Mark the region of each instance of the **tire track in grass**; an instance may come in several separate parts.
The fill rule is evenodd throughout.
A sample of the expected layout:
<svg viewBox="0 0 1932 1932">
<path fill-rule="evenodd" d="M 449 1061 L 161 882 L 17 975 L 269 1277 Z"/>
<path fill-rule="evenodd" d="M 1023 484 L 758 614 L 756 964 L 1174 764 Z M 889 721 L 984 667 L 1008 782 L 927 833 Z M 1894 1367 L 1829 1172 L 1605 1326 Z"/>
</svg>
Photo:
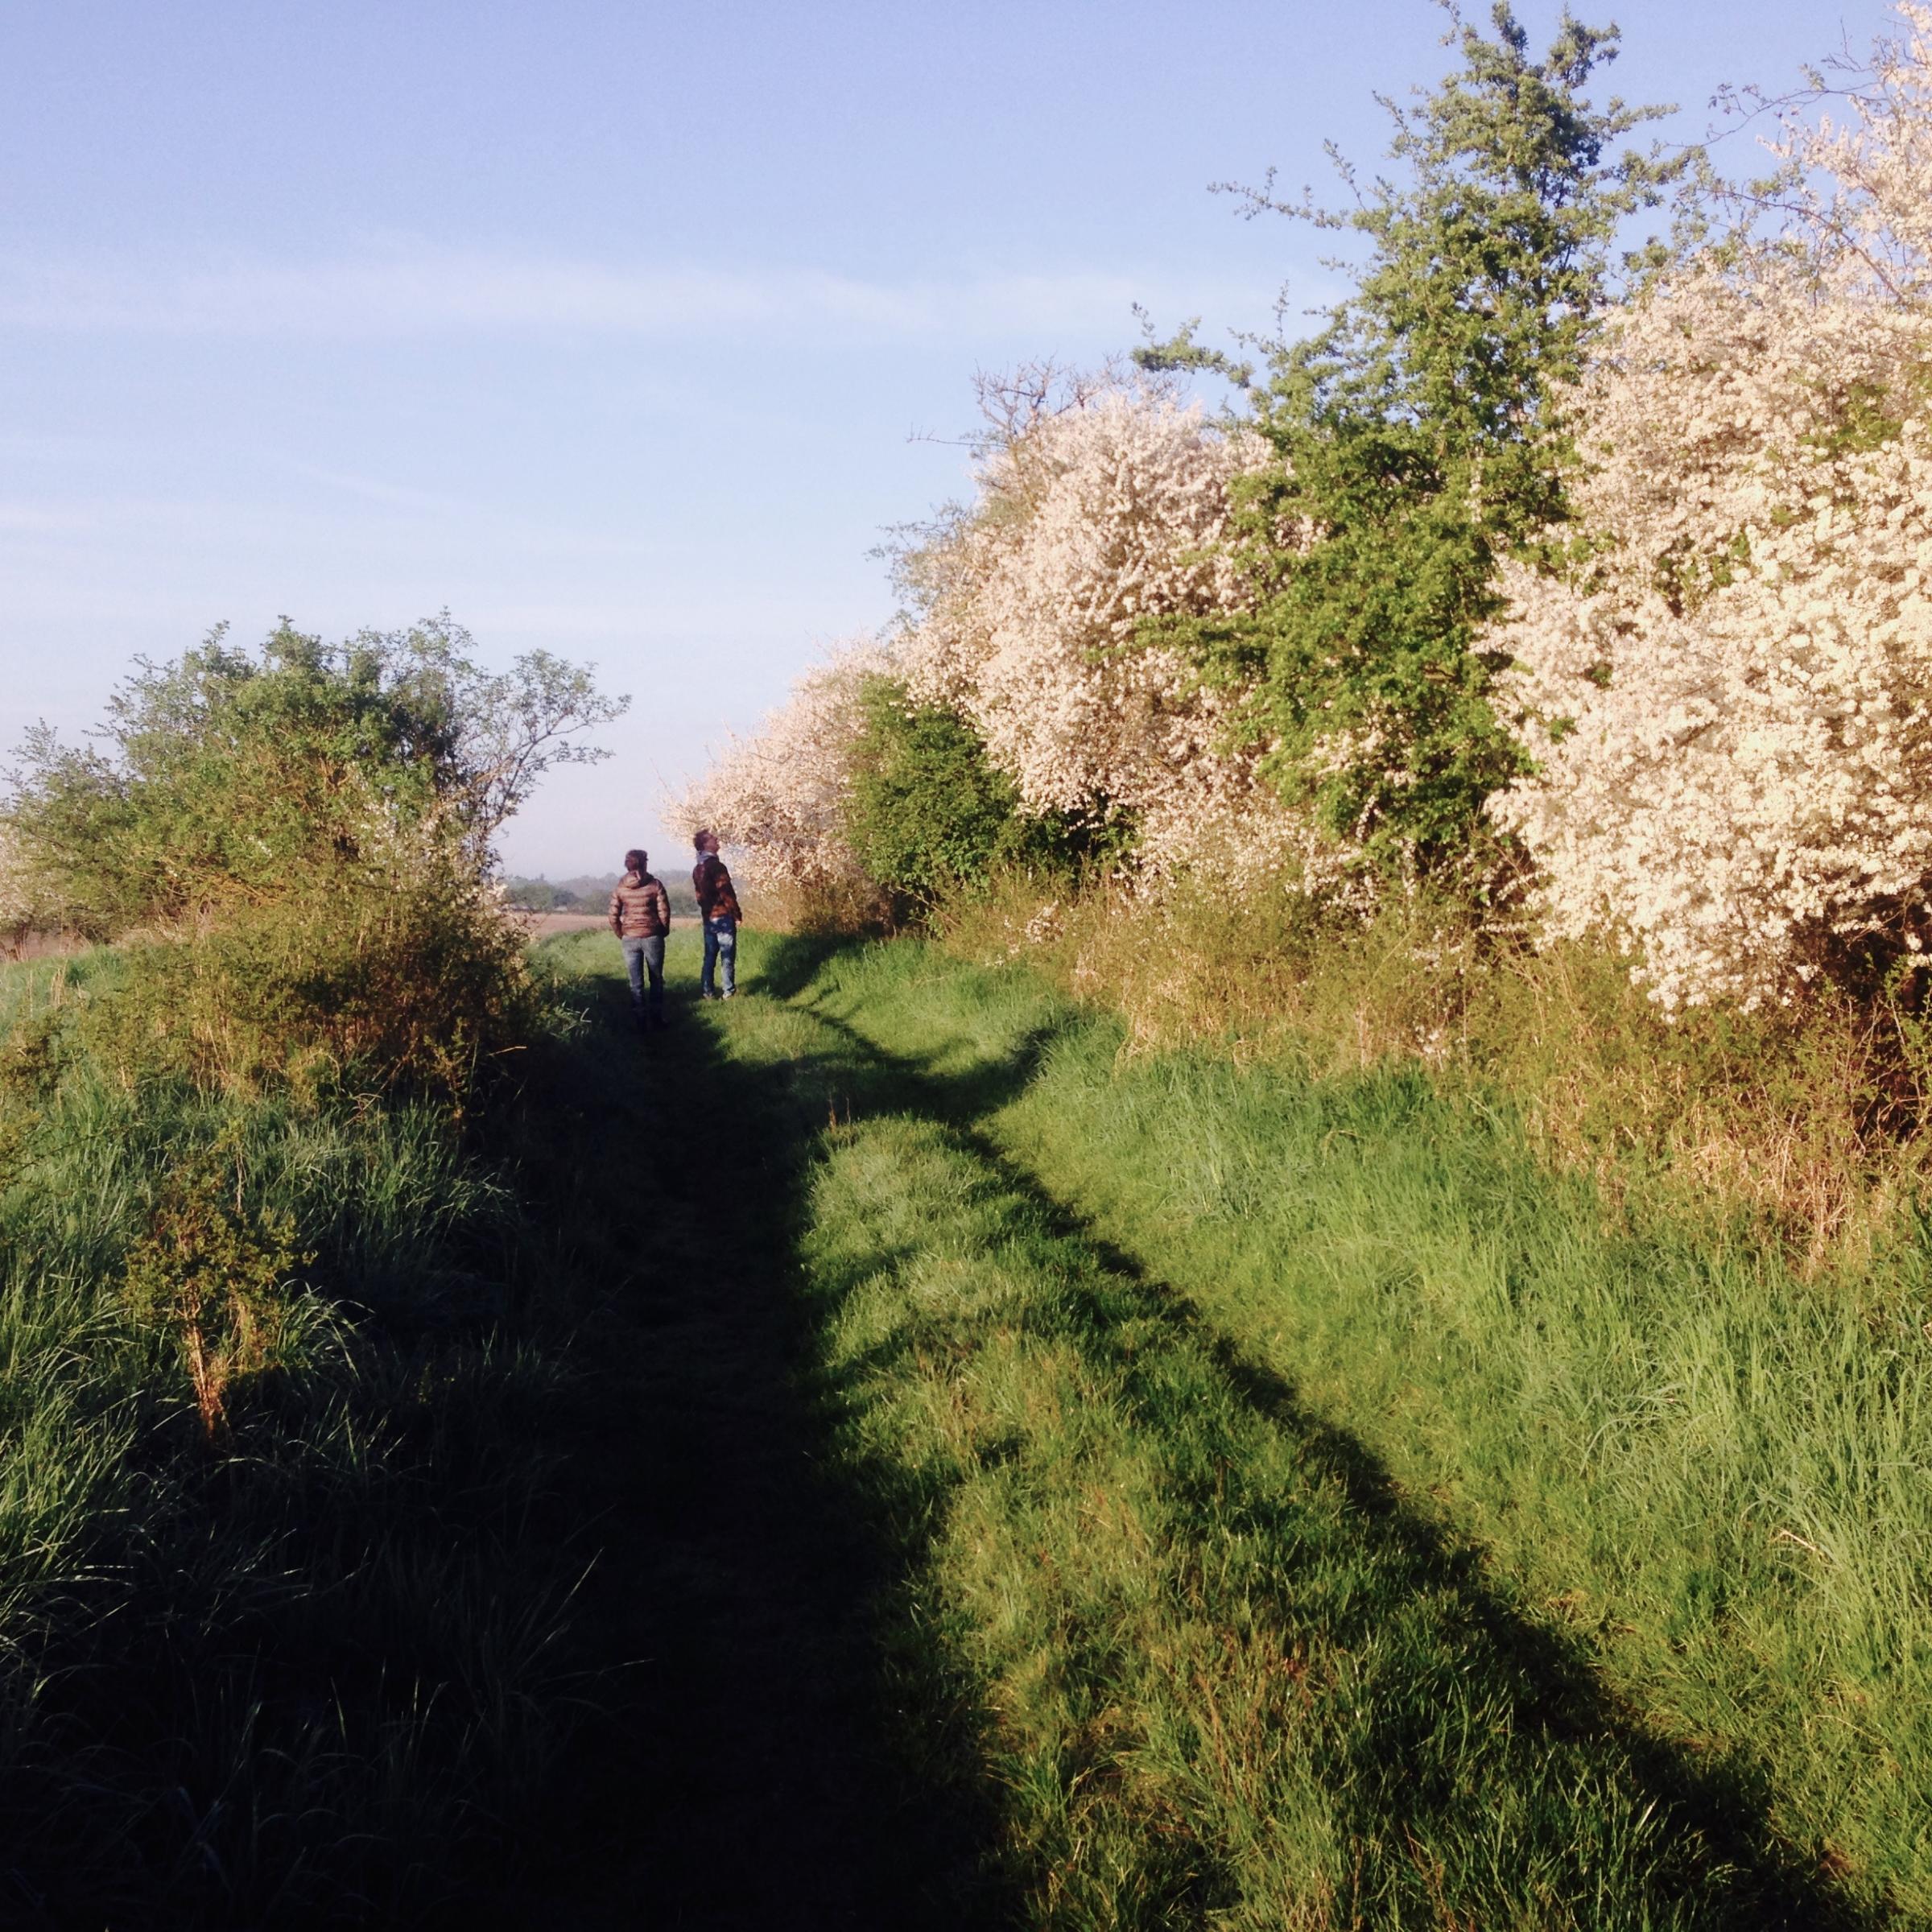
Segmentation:
<svg viewBox="0 0 1932 1932">
<path fill-rule="evenodd" d="M 734 1058 L 784 1079 L 800 1116 L 826 1122 L 799 1245 L 839 1473 L 898 1557 L 877 1614 L 904 1737 L 937 1788 L 996 1790 L 1001 1830 L 988 1860 L 1038 1926 L 1798 1927 L 1867 1923 L 1768 1845 L 1744 1794 L 1715 1784 L 1608 1705 L 1583 1663 L 1484 1589 L 1477 1563 L 1406 1511 L 1365 1448 L 1304 1414 L 1279 1378 L 1236 1359 L 1169 1289 L 1142 1278 L 971 1129 L 1030 1078 L 1038 1038 L 953 1075 L 895 1055 L 811 1001 L 730 1013 L 724 1031 Z"/>
</svg>

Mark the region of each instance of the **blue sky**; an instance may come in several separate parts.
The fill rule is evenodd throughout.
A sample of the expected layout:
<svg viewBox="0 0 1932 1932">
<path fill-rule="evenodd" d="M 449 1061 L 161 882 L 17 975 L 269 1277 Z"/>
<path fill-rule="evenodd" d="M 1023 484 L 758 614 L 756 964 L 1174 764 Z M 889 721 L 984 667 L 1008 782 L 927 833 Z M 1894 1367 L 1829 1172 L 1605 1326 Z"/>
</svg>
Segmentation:
<svg viewBox="0 0 1932 1932">
<path fill-rule="evenodd" d="M 599 663 L 605 684 L 634 696 L 607 765 L 556 774 L 504 841 L 514 870 L 600 870 L 640 838 L 671 859 L 658 803 L 729 729 L 750 728 L 819 647 L 890 616 L 879 535 L 960 491 L 972 373 L 1042 354 L 1089 362 L 1136 341 L 1136 301 L 1164 325 L 1201 314 L 1208 328 L 1264 325 L 1282 283 L 1298 306 L 1333 295 L 1319 239 L 1281 220 L 1243 222 L 1206 184 L 1279 167 L 1284 188 L 1327 183 L 1324 138 L 1372 162 L 1385 131 L 1374 100 L 1440 72 L 1442 14 L 1428 0 L 1112 4 L 511 4 L 12 2 L 0 25 L 0 745 L 35 718 L 85 729 L 135 654 L 170 657 L 222 620 L 253 641 L 281 613 L 332 636 L 450 609 L 493 661 L 539 645 Z M 1722 81 L 1790 82 L 1801 61 L 1870 39 L 1891 17 L 1878 0 L 1630 0 L 1616 91 L 1684 107 L 1669 133 L 1695 138 Z M 1558 9 L 1531 0 L 1518 12 L 1541 38 Z"/>
</svg>

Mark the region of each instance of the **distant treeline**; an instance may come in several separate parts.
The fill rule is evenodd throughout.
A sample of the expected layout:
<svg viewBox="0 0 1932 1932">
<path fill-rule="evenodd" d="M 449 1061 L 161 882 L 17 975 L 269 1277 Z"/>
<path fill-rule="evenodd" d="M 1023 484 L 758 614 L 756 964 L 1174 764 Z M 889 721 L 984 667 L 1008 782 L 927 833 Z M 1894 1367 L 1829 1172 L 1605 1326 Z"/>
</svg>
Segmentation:
<svg viewBox="0 0 1932 1932">
<path fill-rule="evenodd" d="M 555 883 L 541 875 L 535 878 L 513 877 L 505 879 L 504 888 L 508 903 L 518 908 L 537 913 L 562 912 L 603 913 L 608 907 L 609 894 L 619 881 L 617 874 L 582 875 Z M 675 915 L 696 917 L 696 902 L 689 881 L 680 870 L 662 875 Z"/>
</svg>

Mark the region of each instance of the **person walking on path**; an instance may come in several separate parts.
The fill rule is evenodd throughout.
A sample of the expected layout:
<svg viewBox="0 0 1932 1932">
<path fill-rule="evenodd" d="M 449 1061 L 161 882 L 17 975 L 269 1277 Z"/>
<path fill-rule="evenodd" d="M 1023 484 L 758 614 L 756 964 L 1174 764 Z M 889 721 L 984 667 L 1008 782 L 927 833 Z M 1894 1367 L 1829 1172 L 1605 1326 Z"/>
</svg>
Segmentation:
<svg viewBox="0 0 1932 1932">
<path fill-rule="evenodd" d="M 663 963 L 666 936 L 670 930 L 670 903 L 664 885 L 646 870 L 647 852 L 634 848 L 625 854 L 625 873 L 611 894 L 609 912 L 612 930 L 620 940 L 628 970 L 633 1016 L 638 1026 L 662 1027 L 665 1025 Z M 645 988 L 646 973 L 649 984 L 648 1023 Z"/>
<path fill-rule="evenodd" d="M 720 841 L 715 833 L 702 828 L 693 837 L 698 861 L 692 874 L 693 887 L 703 924 L 704 953 L 700 978 L 700 998 L 730 998 L 735 996 L 735 951 L 737 927 L 741 915 L 728 869 L 718 855 Z M 721 980 L 721 992 L 715 982 Z"/>
</svg>

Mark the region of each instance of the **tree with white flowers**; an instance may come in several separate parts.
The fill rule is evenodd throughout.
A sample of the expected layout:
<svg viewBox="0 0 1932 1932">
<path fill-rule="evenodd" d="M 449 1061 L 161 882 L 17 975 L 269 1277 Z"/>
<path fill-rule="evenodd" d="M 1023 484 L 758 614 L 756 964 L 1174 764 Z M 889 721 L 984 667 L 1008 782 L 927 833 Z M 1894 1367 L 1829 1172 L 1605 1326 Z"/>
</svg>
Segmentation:
<svg viewBox="0 0 1932 1932">
<path fill-rule="evenodd" d="M 749 887 L 778 894 L 795 906 L 862 902 L 873 888 L 844 834 L 844 808 L 851 782 L 850 752 L 864 725 L 865 680 L 887 668 L 888 655 L 875 640 L 861 637 L 835 647 L 827 661 L 810 667 L 795 683 L 786 704 L 769 715 L 758 733 L 734 739 L 677 803 L 675 813 L 690 831 L 707 828 L 735 848 L 740 876 Z"/>
<path fill-rule="evenodd" d="M 1778 171 L 1753 192 L 1759 224 L 1662 281 L 1632 306 L 1580 386 L 1578 441 L 1595 473 L 1575 493 L 1589 554 L 1561 580 L 1512 568 L 1503 580 L 1513 611 L 1485 641 L 1514 660 L 1499 692 L 1538 770 L 1492 803 L 1536 863 L 1545 930 L 1556 935 L 1606 931 L 1637 949 L 1641 974 L 1667 1009 L 1729 997 L 1750 1006 L 1787 1001 L 1822 974 L 1870 973 L 1924 947 L 1932 901 L 1932 7 L 1914 3 L 1839 111 L 1812 119 L 1789 110 L 1775 145 Z"/>
<path fill-rule="evenodd" d="M 1256 753 L 1228 748 L 1232 692 L 1208 690 L 1179 652 L 1146 635 L 1150 620 L 1206 617 L 1241 606 L 1246 592 L 1228 548 L 1230 480 L 1267 455 L 1261 444 L 1213 424 L 1160 386 L 1129 378 L 1077 385 L 982 448 L 976 502 L 917 559 L 925 607 L 898 649 L 914 696 L 956 710 L 983 738 L 990 763 L 1014 784 L 1023 811 L 1132 828 L 1141 871 L 1162 877 L 1214 852 L 1240 865 L 1277 865 L 1302 841 L 1298 823 L 1255 778 Z"/>
</svg>

